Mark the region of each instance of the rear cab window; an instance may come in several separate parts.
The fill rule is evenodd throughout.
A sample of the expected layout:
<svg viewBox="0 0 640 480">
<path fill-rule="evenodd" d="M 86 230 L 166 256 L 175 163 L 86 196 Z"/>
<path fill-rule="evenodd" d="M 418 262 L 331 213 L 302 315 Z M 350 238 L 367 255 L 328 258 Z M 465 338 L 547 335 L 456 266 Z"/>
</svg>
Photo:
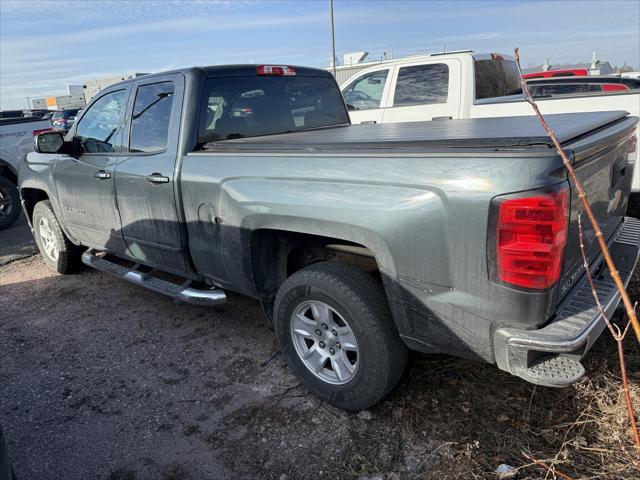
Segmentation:
<svg viewBox="0 0 640 480">
<path fill-rule="evenodd" d="M 328 76 L 255 76 L 209 78 L 205 83 L 200 113 L 198 143 L 201 147 L 205 143 L 231 139 L 285 133 L 308 129 L 349 124 L 349 118 L 340 92 L 333 78 Z"/>
<path fill-rule="evenodd" d="M 515 61 L 496 54 L 491 54 L 486 56 L 474 56 L 475 100 L 478 100 L 507 96 L 521 93 L 520 76 Z"/>
</svg>

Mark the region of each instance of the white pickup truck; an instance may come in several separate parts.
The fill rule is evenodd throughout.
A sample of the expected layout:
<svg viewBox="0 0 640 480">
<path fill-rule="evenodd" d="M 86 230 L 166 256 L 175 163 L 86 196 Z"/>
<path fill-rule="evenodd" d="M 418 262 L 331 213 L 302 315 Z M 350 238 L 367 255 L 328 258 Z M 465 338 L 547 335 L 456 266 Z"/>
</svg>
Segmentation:
<svg viewBox="0 0 640 480">
<path fill-rule="evenodd" d="M 470 118 L 532 115 L 531 106 L 525 102 L 520 92 L 520 78 L 513 57 L 500 54 L 479 54 L 469 51 L 408 57 L 400 60 L 387 61 L 360 71 L 340 86 L 348 107 L 352 123 L 389 123 Z M 623 110 L 634 116 L 640 116 L 640 89 L 601 93 L 556 96 L 536 99 L 543 114 Z M 635 168 L 630 203 L 640 204 L 640 168 Z M 640 126 L 635 133 L 640 137 Z"/>
<path fill-rule="evenodd" d="M 33 136 L 51 128 L 50 120 L 31 117 L 19 117 L 17 118 L 0 118 L 0 230 L 8 229 L 18 218 L 21 211 L 19 194 L 17 188 L 17 177 L 19 164 L 26 158 L 27 153 L 33 151 Z"/>
</svg>

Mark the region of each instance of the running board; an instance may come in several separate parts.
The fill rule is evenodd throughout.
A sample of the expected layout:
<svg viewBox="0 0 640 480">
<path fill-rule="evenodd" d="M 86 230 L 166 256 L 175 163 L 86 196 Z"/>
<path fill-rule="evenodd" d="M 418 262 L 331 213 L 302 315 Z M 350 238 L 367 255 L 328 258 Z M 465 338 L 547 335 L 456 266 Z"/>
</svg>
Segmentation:
<svg viewBox="0 0 640 480">
<path fill-rule="evenodd" d="M 200 290 L 176 284 L 151 275 L 150 273 L 142 272 L 134 268 L 130 268 L 122 266 L 103 257 L 96 256 L 93 250 L 88 250 L 82 254 L 82 262 L 87 266 L 112 274 L 132 283 L 139 285 L 153 291 L 182 301 L 191 304 L 205 306 L 212 306 L 221 305 L 226 303 L 226 296 L 224 292 L 216 289 L 212 290 Z"/>
</svg>

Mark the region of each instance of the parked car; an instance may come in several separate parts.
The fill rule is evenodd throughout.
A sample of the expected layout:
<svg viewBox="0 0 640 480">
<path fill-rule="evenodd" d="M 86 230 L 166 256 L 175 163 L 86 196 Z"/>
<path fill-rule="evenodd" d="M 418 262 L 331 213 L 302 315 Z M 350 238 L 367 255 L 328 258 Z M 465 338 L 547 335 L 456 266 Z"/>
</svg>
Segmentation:
<svg viewBox="0 0 640 480">
<path fill-rule="evenodd" d="M 591 94 L 606 92 L 621 92 L 640 89 L 640 79 L 627 78 L 619 76 L 612 75 L 608 76 L 591 76 L 558 78 L 526 80 L 532 95 L 536 97 L 564 95 Z"/>
<path fill-rule="evenodd" d="M 567 386 L 585 374 L 580 361 L 604 328 L 604 321 L 590 294 L 578 245 L 579 199 L 556 152 L 534 116 L 378 125 L 351 125 L 335 79 L 326 71 L 299 67 L 250 65 L 197 68 L 144 76 L 108 87 L 95 97 L 65 138 L 61 132 L 40 134 L 20 173 L 20 190 L 25 211 L 46 265 L 60 273 L 72 272 L 81 262 L 162 294 L 200 305 L 218 305 L 226 301 L 225 289 L 257 298 L 271 320 L 283 355 L 289 366 L 317 397 L 344 409 L 366 409 L 386 396 L 402 377 L 409 349 L 445 353 L 487 361 L 527 381 L 546 386 Z M 622 111 L 547 116 L 549 123 L 570 155 L 624 282 L 629 282 L 640 252 L 640 221 L 624 217 L 637 153 L 634 131 L 639 120 Z M 593 231 L 587 223 L 583 238 L 607 314 L 612 314 L 620 297 L 603 263 Z M 237 101 L 253 115 L 237 115 Z"/>
<path fill-rule="evenodd" d="M 33 136 L 51 128 L 48 121 L 33 117 L 27 118 L 19 117 L 17 118 L 0 118 L 0 231 L 9 228 L 18 218 L 21 212 L 19 195 L 17 187 L 18 169 L 28 153 L 33 150 Z"/>
<path fill-rule="evenodd" d="M 521 93 L 520 78 L 513 58 L 502 54 L 477 54 L 470 51 L 413 57 L 388 62 L 360 71 L 340 86 L 350 110 L 350 116 L 353 123 L 386 123 L 528 115 L 532 114 L 531 106 L 524 101 Z M 640 116 L 640 90 L 617 91 L 614 96 L 609 92 L 595 92 L 588 95 L 580 94 L 538 98 L 537 102 L 543 114 L 619 110 L 627 111 L 636 116 Z M 634 174 L 631 203 L 636 210 L 640 210 L 640 168 L 636 168 Z M 640 140 L 640 127 L 636 132 L 636 137 Z"/>
<path fill-rule="evenodd" d="M 53 128 L 60 129 L 66 131 L 68 131 L 73 124 L 80 109 L 68 109 L 55 112 L 51 118 L 51 124 Z"/>
<path fill-rule="evenodd" d="M 575 68 L 573 69 L 561 69 L 542 71 L 528 73 L 523 75 L 523 78 L 528 79 L 557 78 L 580 76 L 589 76 L 589 69 L 585 68 Z"/>
<path fill-rule="evenodd" d="M 11 118 L 11 119 L 24 117 L 24 115 L 23 110 L 3 110 L 1 111 L 0 112 L 0 119 L 4 119 Z"/>
</svg>

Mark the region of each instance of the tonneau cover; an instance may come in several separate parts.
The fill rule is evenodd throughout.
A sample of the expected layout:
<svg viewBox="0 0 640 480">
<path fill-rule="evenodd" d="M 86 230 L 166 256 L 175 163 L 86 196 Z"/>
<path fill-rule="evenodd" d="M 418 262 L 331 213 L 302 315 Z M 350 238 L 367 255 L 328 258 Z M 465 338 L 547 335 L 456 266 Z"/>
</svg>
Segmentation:
<svg viewBox="0 0 640 480">
<path fill-rule="evenodd" d="M 536 116 L 523 116 L 450 120 L 333 127 L 266 136 L 211 142 L 204 145 L 203 150 L 223 152 L 241 151 L 262 152 L 268 151 L 287 152 L 358 151 L 391 148 L 461 147 L 466 148 L 503 148 L 533 146 L 553 146 Z M 561 143 L 565 144 L 586 134 L 627 117 L 629 112 L 621 111 L 574 113 L 545 115 L 545 117 Z"/>
</svg>

